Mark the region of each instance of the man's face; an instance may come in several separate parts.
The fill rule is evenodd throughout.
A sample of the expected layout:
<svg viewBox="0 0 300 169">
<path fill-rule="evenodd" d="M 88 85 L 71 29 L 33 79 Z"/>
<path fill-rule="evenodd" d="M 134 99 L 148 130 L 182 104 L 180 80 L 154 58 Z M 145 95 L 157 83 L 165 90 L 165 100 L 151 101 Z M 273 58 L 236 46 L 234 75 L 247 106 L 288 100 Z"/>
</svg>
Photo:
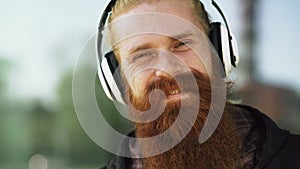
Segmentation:
<svg viewBox="0 0 300 169">
<path fill-rule="evenodd" d="M 118 45 L 118 55 L 119 53 L 123 68 L 122 70 L 127 77 L 127 81 L 132 91 L 133 95 L 139 97 L 144 95 L 148 84 L 158 79 L 172 77 L 186 72 L 188 67 L 204 74 L 205 69 L 196 51 L 198 50 L 202 40 L 198 33 L 186 29 L 186 30 L 179 31 L 175 34 L 171 36 L 166 36 L 161 34 L 145 33 L 128 37 L 120 42 Z M 201 31 L 203 28 L 199 20 L 191 10 L 191 9 L 185 1 L 177 0 L 172 1 L 159 1 L 152 3 L 144 3 L 137 6 L 128 12 L 122 15 L 122 17 L 138 14 L 145 12 L 151 12 L 166 13 L 180 18 L 194 25 Z M 178 89 L 173 88 L 172 91 L 165 91 L 167 101 L 181 99 L 189 96 L 182 95 Z M 163 25 L 166 23 L 159 23 L 159 25 L 154 25 L 157 26 Z M 122 30 L 118 28 L 118 33 L 122 32 Z M 143 21 L 147 23 L 147 19 Z"/>
<path fill-rule="evenodd" d="M 234 133 L 231 119 L 227 114 L 223 116 L 215 135 L 204 144 L 199 144 L 198 138 L 206 120 L 210 122 L 209 131 L 214 131 L 214 124 L 219 122 L 215 119 L 217 112 L 213 116 L 216 122 L 210 121 L 208 117 L 212 101 L 217 107 L 223 105 L 213 99 L 213 89 L 217 89 L 222 104 L 223 98 L 223 76 L 218 77 L 224 73 L 216 53 L 211 46 L 198 17 L 189 5 L 190 1 L 176 0 L 161 0 L 151 3 L 143 3 L 134 7 L 118 18 L 116 23 L 112 23 L 111 30 L 114 34 L 112 38 L 112 44 L 116 48 L 115 52 L 121 64 L 121 72 L 126 81 L 129 97 L 125 99 L 136 109 L 130 109 L 130 113 L 138 118 L 134 118 L 136 127 L 135 134 L 136 138 L 151 138 L 157 136 L 163 139 L 152 139 L 148 142 L 139 142 L 139 149 L 144 157 L 143 164 L 147 169 L 156 168 L 199 168 L 199 163 L 205 168 L 233 168 L 238 153 L 237 148 L 239 141 Z M 155 88 L 163 92 L 165 96 L 156 95 L 152 97 L 151 93 Z M 179 143 L 163 154 L 164 148 L 173 143 Z M 154 119 L 150 114 L 157 114 L 163 108 L 162 114 Z M 162 153 L 152 157 L 156 152 Z"/>
</svg>

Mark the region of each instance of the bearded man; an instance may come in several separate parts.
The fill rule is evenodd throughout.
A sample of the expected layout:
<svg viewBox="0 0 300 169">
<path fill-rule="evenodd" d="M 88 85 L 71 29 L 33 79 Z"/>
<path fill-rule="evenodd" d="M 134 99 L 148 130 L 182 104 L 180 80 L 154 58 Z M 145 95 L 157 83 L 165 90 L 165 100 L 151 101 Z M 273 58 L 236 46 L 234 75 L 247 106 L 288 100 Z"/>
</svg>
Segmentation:
<svg viewBox="0 0 300 169">
<path fill-rule="evenodd" d="M 121 88 L 122 100 L 129 108 L 130 115 L 135 122 L 135 130 L 128 135 L 138 139 L 132 140 L 125 139 L 120 146 L 120 151 L 126 151 L 131 157 L 115 156 L 105 168 L 136 169 L 209 169 L 266 168 L 270 169 L 293 168 L 300 167 L 300 140 L 298 136 L 292 135 L 287 131 L 280 129 L 267 117 L 257 110 L 250 107 L 239 105 L 234 105 L 226 101 L 226 91 L 224 77 L 230 72 L 225 58 L 228 57 L 221 53 L 224 49 L 215 45 L 212 25 L 202 3 L 198 0 L 116 0 L 113 4 L 111 13 L 108 19 L 109 26 L 106 32 L 113 50 L 106 58 L 113 56 L 120 67 L 119 76 L 113 78 L 119 78 L 118 87 Z M 202 142 L 200 138 L 203 133 L 208 137 Z M 158 136 L 154 139 L 146 139 Z M 231 59 L 235 62 L 237 58 Z"/>
</svg>

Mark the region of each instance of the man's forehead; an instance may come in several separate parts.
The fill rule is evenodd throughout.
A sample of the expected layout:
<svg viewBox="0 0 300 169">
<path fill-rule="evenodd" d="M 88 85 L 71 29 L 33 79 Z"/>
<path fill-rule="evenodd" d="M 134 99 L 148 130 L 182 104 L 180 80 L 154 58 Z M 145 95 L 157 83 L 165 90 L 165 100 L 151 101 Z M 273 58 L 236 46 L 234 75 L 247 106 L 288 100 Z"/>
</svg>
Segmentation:
<svg viewBox="0 0 300 169">
<path fill-rule="evenodd" d="M 192 0 L 163 0 L 148 2 L 150 1 L 144 0 L 146 1 L 140 1 L 139 4 L 130 6 L 129 4 L 128 8 L 129 10 L 120 15 L 126 16 L 138 14 L 139 13 L 151 12 L 162 13 L 166 13 L 168 14 L 177 16 L 186 20 L 192 20 L 192 18 L 197 18 L 194 14 L 191 9 Z"/>
<path fill-rule="evenodd" d="M 150 34 L 163 35 L 176 38 L 185 34 L 200 34 L 204 32 L 192 23 L 177 16 L 164 13 L 150 12 L 145 13 L 140 13 L 135 15 L 131 15 L 115 19 L 109 26 L 113 34 L 112 44 L 113 46 L 119 42 L 125 39 L 139 35 L 145 35 Z"/>
</svg>

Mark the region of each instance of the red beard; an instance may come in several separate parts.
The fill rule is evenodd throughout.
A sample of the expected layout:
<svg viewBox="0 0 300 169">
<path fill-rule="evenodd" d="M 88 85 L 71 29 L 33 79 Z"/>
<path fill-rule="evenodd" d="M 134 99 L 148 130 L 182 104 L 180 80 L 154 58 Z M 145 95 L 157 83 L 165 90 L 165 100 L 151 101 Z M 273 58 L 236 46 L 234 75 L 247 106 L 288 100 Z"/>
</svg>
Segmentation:
<svg viewBox="0 0 300 169">
<path fill-rule="evenodd" d="M 150 92 L 155 89 L 161 90 L 169 97 L 171 91 L 179 89 L 175 79 L 185 83 L 180 83 L 180 90 L 182 95 L 189 94 L 185 101 L 179 99 L 174 101 L 167 102 L 166 106 L 161 116 L 154 120 L 148 123 L 135 123 L 136 128 L 135 135 L 139 138 L 151 137 L 163 133 L 173 125 L 179 114 L 180 108 L 184 107 L 181 112 L 184 116 L 176 127 L 171 130 L 170 139 L 180 141 L 177 145 L 169 150 L 161 154 L 151 157 L 143 158 L 143 165 L 145 169 L 164 169 L 193 168 L 214 169 L 229 168 L 231 169 L 236 168 L 236 161 L 239 155 L 241 143 L 239 137 L 234 131 L 234 124 L 228 112 L 228 108 L 226 107 L 219 125 L 212 136 L 205 143 L 201 144 L 198 141 L 200 133 L 209 111 L 211 100 L 211 90 L 209 77 L 193 70 L 191 70 L 196 80 L 197 85 L 193 85 L 195 82 L 189 74 L 181 74 L 174 78 L 168 77 L 159 79 L 149 84 L 144 96 L 136 97 L 130 88 L 129 93 L 129 99 L 135 109 L 130 112 L 138 119 L 143 119 L 147 118 L 148 114 L 138 114 L 137 110 L 141 111 L 145 111 L 153 108 L 160 109 L 166 101 L 161 97 L 156 97 L 150 105 L 149 98 Z M 161 140 L 150 143 L 139 143 L 141 154 L 148 154 L 152 151 L 159 151 L 162 144 Z M 198 112 L 194 119 L 191 114 L 194 110 Z M 186 126 L 192 126 L 191 130 Z M 185 136 L 181 141 L 179 139 Z M 200 96 L 200 105 L 199 100 L 198 96 Z M 157 112 L 150 112 L 154 114 Z"/>
</svg>

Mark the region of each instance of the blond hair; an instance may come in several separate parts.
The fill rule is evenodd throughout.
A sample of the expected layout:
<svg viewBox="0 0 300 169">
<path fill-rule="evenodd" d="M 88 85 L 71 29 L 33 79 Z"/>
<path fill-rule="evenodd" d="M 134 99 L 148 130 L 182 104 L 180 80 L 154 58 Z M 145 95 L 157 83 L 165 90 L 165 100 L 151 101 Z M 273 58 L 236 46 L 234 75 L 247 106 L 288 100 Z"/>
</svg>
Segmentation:
<svg viewBox="0 0 300 169">
<path fill-rule="evenodd" d="M 142 3 L 151 3 L 159 1 L 162 1 L 160 0 L 116 0 L 116 2 L 112 10 L 112 14 L 109 19 L 109 23 L 117 17 L 127 12 L 133 8 L 134 7 Z M 208 35 L 209 29 L 209 20 L 207 12 L 206 12 L 204 7 L 200 1 L 201 0 L 184 0 L 188 2 L 189 2 L 190 6 L 192 10 L 199 18 L 200 23 L 203 25 L 205 33 L 207 33 Z M 174 0 L 169 0 L 172 1 Z"/>
</svg>

